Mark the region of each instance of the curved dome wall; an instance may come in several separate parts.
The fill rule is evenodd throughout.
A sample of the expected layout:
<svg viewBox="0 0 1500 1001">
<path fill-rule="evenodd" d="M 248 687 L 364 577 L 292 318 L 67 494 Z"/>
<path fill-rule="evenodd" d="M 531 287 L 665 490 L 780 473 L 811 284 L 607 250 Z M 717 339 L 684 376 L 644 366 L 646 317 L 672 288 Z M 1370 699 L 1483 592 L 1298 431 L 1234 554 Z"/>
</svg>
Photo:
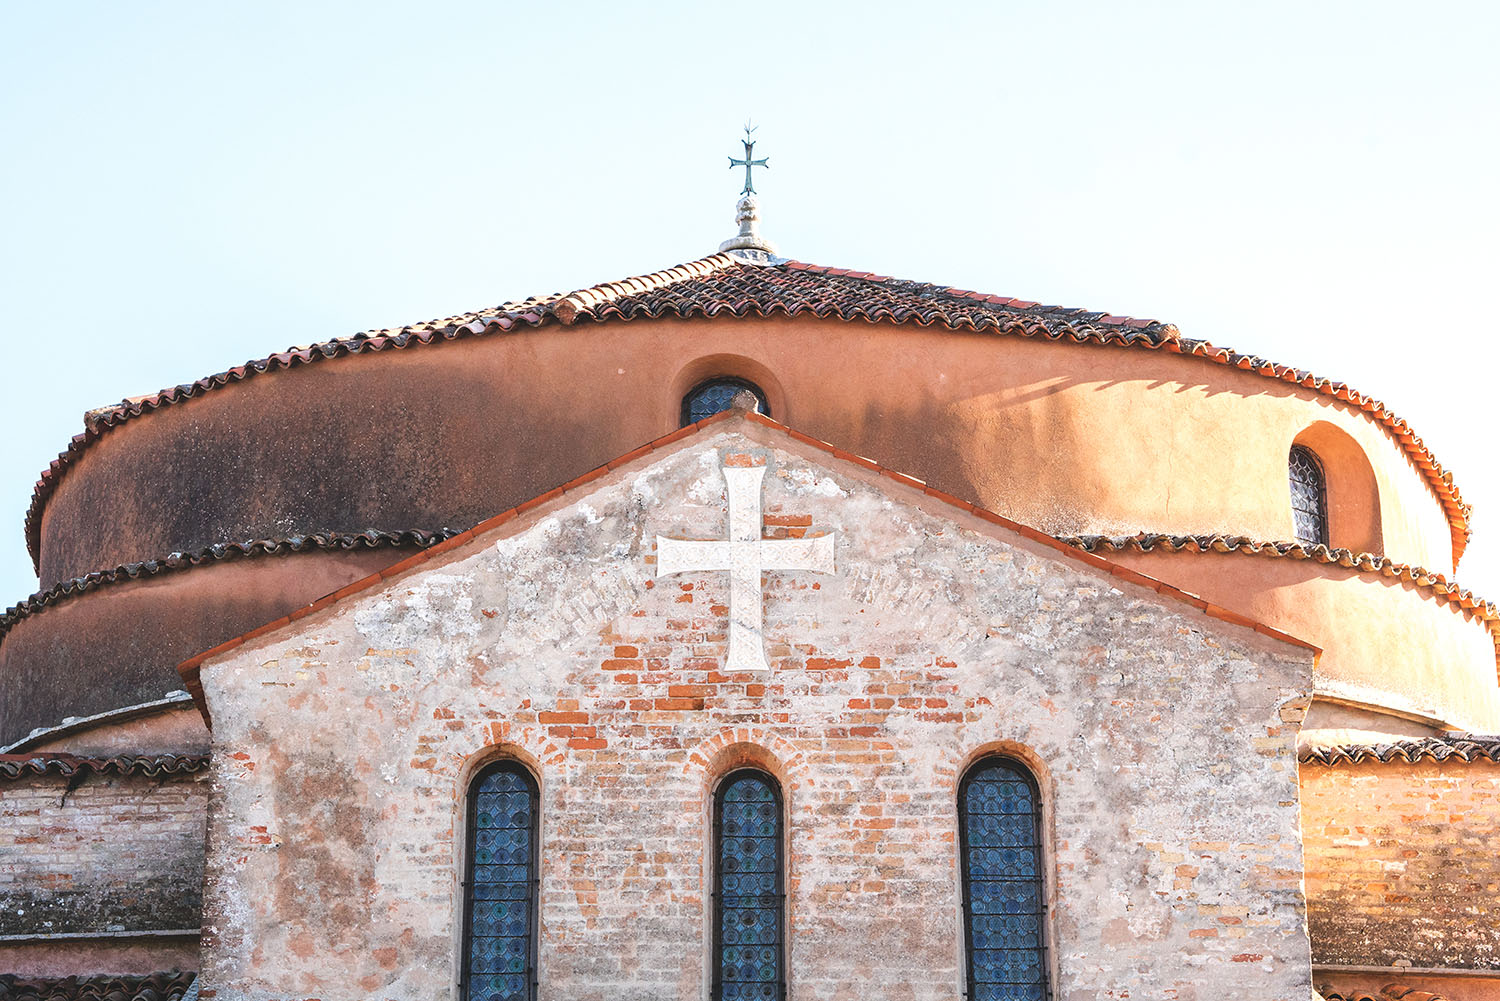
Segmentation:
<svg viewBox="0 0 1500 1001">
<path fill-rule="evenodd" d="M 390 548 L 349 552 L 305 552 L 292 555 L 234 559 L 107 584 L 45 607 L 16 621 L 0 643 L 0 745 L 11 744 L 37 727 L 55 725 L 70 716 L 81 717 L 154 700 L 183 686 L 174 666 L 195 653 L 268 622 L 402 558 L 407 553 Z"/>
<path fill-rule="evenodd" d="M 337 360 L 250 379 L 121 424 L 93 443 L 62 477 L 43 511 L 40 574 L 44 586 L 102 568 L 231 541 L 331 530 L 464 528 L 677 428 L 682 395 L 701 357 L 717 358 L 723 374 L 777 379 L 769 394 L 773 418 L 1024 523 L 1058 534 L 1152 531 L 1187 534 L 1217 532 L 1274 540 L 1292 537 L 1285 457 L 1297 435 L 1315 424 L 1332 424 L 1363 448 L 1375 475 L 1384 556 L 1446 573 L 1453 570 L 1449 523 L 1427 483 L 1385 431 L 1350 407 L 1309 390 L 1180 355 L 922 328 L 785 318 L 776 319 L 650 320 L 572 328 L 555 327 Z"/>
<path fill-rule="evenodd" d="M 1445 599 L 1441 591 L 1393 575 L 1289 557 L 1236 552 L 1175 552 L 1163 544 L 1146 550 L 1129 544 L 1089 546 L 1090 550 L 1138 572 L 1160 579 L 1254 620 L 1270 624 L 1322 649 L 1317 665 L 1318 694 L 1356 705 L 1386 707 L 1445 728 L 1488 733 L 1500 728 L 1500 687 L 1497 683 L 1496 636 L 1481 610 L 1465 609 Z"/>
<path fill-rule="evenodd" d="M 247 378 L 114 424 L 51 478 L 37 533 L 43 587 L 110 567 L 251 539 L 283 539 L 310 533 L 465 529 L 677 428 L 683 394 L 709 376 L 750 380 L 765 392 L 772 418 L 998 513 L 1057 535 L 1230 534 L 1268 541 L 1293 537 L 1286 459 L 1294 442 L 1319 450 L 1328 476 L 1331 545 L 1379 549 L 1392 560 L 1452 572 L 1454 526 L 1431 478 L 1391 429 L 1355 406 L 1314 388 L 1146 344 L 1142 347 L 811 316 L 725 317 L 558 323 L 329 359 Z M 39 726 L 176 689 L 176 661 L 274 618 L 403 557 L 398 551 L 243 560 L 69 596 L 15 623 L 0 644 L 0 744 Z M 1349 667 L 1380 698 L 1406 705 L 1430 688 L 1440 700 L 1495 666 L 1474 636 L 1488 632 L 1449 608 L 1373 607 L 1334 568 L 1322 567 L 1317 614 L 1359 623 L 1379 615 L 1412 615 L 1451 657 L 1454 683 L 1443 665 L 1413 666 L 1408 650 L 1386 649 L 1380 662 Z M 1224 605 L 1316 643 L 1293 607 L 1265 603 L 1254 574 L 1221 582 Z M 1195 557 L 1177 554 L 1159 566 L 1161 578 L 1193 591 L 1182 579 Z"/>
</svg>

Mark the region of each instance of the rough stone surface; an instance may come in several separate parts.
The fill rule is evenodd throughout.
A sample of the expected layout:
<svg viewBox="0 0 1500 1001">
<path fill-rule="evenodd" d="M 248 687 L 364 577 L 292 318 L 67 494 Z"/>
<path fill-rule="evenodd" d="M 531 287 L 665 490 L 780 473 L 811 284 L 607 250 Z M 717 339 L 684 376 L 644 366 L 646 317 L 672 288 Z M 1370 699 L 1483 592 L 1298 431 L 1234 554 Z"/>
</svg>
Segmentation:
<svg viewBox="0 0 1500 1001">
<path fill-rule="evenodd" d="M 89 774 L 79 782 L 57 775 L 33 776 L 0 782 L 0 935 L 15 936 L 95 932 L 104 933 L 191 929 L 199 927 L 208 782 L 206 772 L 158 776 Z"/>
<path fill-rule="evenodd" d="M 1371 761 L 1331 766 L 1309 763 L 1302 765 L 1303 823 L 1310 925 L 1315 961 L 1332 966 L 1397 966 L 1493 969 L 1500 980 L 1500 853 L 1495 842 L 1500 829 L 1500 763 L 1452 759 L 1414 763 Z"/>
<path fill-rule="evenodd" d="M 1312 656 L 1099 571 L 773 431 L 736 420 L 625 467 L 412 572 L 202 666 L 202 682 L 215 723 L 203 978 L 205 998 L 454 998 L 460 933 L 464 788 L 476 767 L 502 753 L 532 766 L 542 788 L 540 977 L 542 996 L 621 1001 L 708 996 L 710 809 L 714 779 L 748 759 L 770 768 L 782 781 L 787 809 L 790 998 L 953 999 L 963 988 L 955 791 L 965 765 L 987 749 L 1006 748 L 1034 763 L 1045 798 L 1050 948 L 1058 998 L 1307 999 L 1311 982 L 1298 825 L 1295 723 L 1311 691 Z M 764 461 L 767 536 L 837 535 L 835 574 L 766 574 L 763 621 L 770 672 L 725 674 L 727 572 L 654 578 L 654 537 L 724 538 L 727 514 L 722 462 Z"/>
</svg>

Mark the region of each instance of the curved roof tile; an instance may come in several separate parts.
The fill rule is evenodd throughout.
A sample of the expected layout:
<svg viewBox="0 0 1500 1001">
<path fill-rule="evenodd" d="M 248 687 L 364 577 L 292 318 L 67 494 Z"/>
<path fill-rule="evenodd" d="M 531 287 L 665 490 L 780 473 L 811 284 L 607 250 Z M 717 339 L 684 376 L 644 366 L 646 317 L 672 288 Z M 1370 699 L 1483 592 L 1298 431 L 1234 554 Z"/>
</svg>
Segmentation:
<svg viewBox="0 0 1500 1001">
<path fill-rule="evenodd" d="M 316 550 L 335 551 L 343 550 L 410 547 L 425 548 L 458 534 L 458 530 L 443 528 L 436 530 L 383 531 L 370 529 L 360 532 L 321 532 L 295 536 L 215 544 L 191 553 L 173 553 L 163 558 L 120 565 L 112 569 L 94 572 L 62 582 L 34 594 L 0 613 L 0 642 L 16 623 L 50 605 L 101 587 L 235 558 L 280 555 Z"/>
<path fill-rule="evenodd" d="M 1386 984 L 1377 994 L 1358 989 L 1346 991 L 1323 988 L 1320 992 L 1325 1001 L 1450 1001 L 1447 997 L 1420 989 L 1398 984 Z"/>
<path fill-rule="evenodd" d="M 59 752 L 34 752 L 30 753 L 0 754 L 0 779 L 11 780 L 27 776 L 52 774 L 64 777 L 93 774 L 136 774 L 150 776 L 193 773 L 203 770 L 209 764 L 209 754 L 118 755 L 105 757 L 81 756 Z"/>
<path fill-rule="evenodd" d="M 0 997 L 12 1001 L 181 1001 L 186 995 L 197 974 L 193 972 L 169 971 L 143 976 L 102 976 L 51 978 L 24 978 L 9 974 L 0 975 Z"/>
<path fill-rule="evenodd" d="M 1307 748 L 1299 753 L 1299 761 L 1321 765 L 1355 764 L 1367 761 L 1417 763 L 1425 759 L 1440 763 L 1453 759 L 1465 762 L 1486 761 L 1500 764 L 1500 736 L 1481 736 L 1469 734 L 1452 734 L 1442 736 L 1392 741 L 1388 743 L 1354 744 Z"/>
<path fill-rule="evenodd" d="M 1064 307 L 793 261 L 751 263 L 727 254 L 717 254 L 648 275 L 602 284 L 570 293 L 539 296 L 480 311 L 293 348 L 208 377 L 88 412 L 84 429 L 39 477 L 25 523 L 28 550 L 39 570 L 41 513 L 64 472 L 92 442 L 123 422 L 252 377 L 338 357 L 418 346 L 539 326 L 549 322 L 571 324 L 660 317 L 809 315 L 875 322 L 911 323 L 1069 342 L 1163 350 L 1289 382 L 1348 403 L 1387 429 L 1424 474 L 1449 519 L 1456 563 L 1469 541 L 1469 512 L 1449 474 L 1413 430 L 1379 401 L 1338 382 L 1202 341 L 1182 338 L 1173 324 Z"/>
</svg>

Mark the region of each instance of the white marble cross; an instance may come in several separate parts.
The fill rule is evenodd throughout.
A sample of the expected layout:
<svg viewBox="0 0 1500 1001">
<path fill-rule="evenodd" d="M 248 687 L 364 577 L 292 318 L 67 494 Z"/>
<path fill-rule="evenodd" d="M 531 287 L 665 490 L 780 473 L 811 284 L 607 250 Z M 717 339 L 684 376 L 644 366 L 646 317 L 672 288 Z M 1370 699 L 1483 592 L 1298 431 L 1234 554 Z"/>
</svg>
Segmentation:
<svg viewBox="0 0 1500 1001">
<path fill-rule="evenodd" d="M 765 466 L 725 466 L 721 468 L 726 480 L 729 512 L 729 539 L 725 541 L 701 541 L 670 539 L 657 535 L 657 577 L 693 571 L 728 571 L 730 575 L 729 617 L 730 621 L 727 671 L 769 671 L 763 647 L 762 572 L 767 571 L 808 571 L 831 574 L 834 570 L 834 537 L 832 533 L 801 539 L 767 539 L 762 537 L 761 486 Z"/>
</svg>

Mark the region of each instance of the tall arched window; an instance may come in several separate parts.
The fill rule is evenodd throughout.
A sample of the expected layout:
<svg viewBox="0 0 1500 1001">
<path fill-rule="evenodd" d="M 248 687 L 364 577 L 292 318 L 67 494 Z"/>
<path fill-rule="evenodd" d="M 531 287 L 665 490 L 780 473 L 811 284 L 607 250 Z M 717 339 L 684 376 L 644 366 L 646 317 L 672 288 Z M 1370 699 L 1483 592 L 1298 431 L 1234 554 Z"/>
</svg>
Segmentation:
<svg viewBox="0 0 1500 1001">
<path fill-rule="evenodd" d="M 684 397 L 682 404 L 682 427 L 729 409 L 736 395 L 741 392 L 750 392 L 756 399 L 755 411 L 770 417 L 766 396 L 760 388 L 747 381 L 730 377 L 718 377 L 699 384 Z"/>
<path fill-rule="evenodd" d="M 463 946 L 463 997 L 468 1001 L 531 1001 L 535 996 L 535 966 L 538 909 L 537 896 L 538 788 L 530 772 L 515 761 L 501 761 L 485 767 L 473 780 L 468 795 L 468 850 L 465 927 Z"/>
<path fill-rule="evenodd" d="M 1040 836 L 1040 799 L 1037 785 L 1026 767 L 1012 758 L 991 755 L 970 766 L 959 787 L 959 804 L 968 1001 L 1044 1001 L 1049 997 L 1045 959 L 1044 898 Z"/>
<path fill-rule="evenodd" d="M 1302 446 L 1292 446 L 1289 455 L 1289 482 L 1296 540 L 1309 545 L 1329 543 L 1326 496 L 1326 484 L 1322 464 L 1311 450 Z"/>
<path fill-rule="evenodd" d="M 714 1001 L 775 1001 L 785 997 L 783 914 L 783 850 L 781 798 L 777 780 L 759 769 L 742 769 L 729 774 L 720 785 L 715 798 Z"/>
</svg>

